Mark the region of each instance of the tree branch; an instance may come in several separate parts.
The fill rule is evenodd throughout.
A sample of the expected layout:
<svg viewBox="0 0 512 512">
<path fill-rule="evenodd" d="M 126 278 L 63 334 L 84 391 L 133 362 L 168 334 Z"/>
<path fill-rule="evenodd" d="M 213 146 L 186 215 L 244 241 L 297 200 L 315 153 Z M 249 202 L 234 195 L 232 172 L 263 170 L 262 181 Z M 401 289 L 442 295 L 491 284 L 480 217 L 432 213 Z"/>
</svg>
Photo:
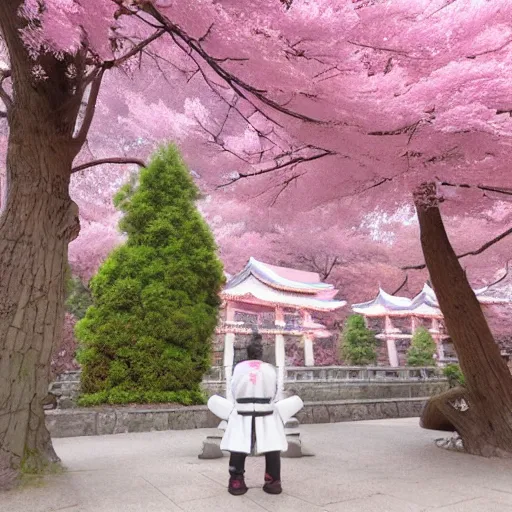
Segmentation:
<svg viewBox="0 0 512 512">
<path fill-rule="evenodd" d="M 327 156 L 331 156 L 337 154 L 333 151 L 327 150 L 322 150 L 322 152 L 311 156 L 297 156 L 285 162 L 277 162 L 271 167 L 248 173 L 240 173 L 234 178 L 228 182 L 217 186 L 217 189 L 225 187 L 234 183 L 242 179 L 249 178 L 262 175 L 280 170 L 290 166 L 295 166 L 301 163 L 310 162 Z"/>
<path fill-rule="evenodd" d="M 482 253 L 486 250 L 512 233 L 512 228 L 509 229 L 500 234 L 487 242 L 481 246 L 477 249 L 460 254 L 457 255 L 458 260 L 467 256 L 474 256 L 478 255 Z M 421 264 L 419 265 L 414 265 L 401 267 L 401 270 L 420 270 L 426 268 L 426 264 Z"/>
<path fill-rule="evenodd" d="M 103 65 L 106 69 L 119 66 L 128 60 L 132 57 L 141 52 L 147 46 L 155 40 L 162 36 L 167 31 L 163 28 L 159 28 L 161 29 L 156 30 L 153 34 L 139 43 L 133 46 L 127 53 L 120 57 L 116 59 L 104 62 Z"/>
<path fill-rule="evenodd" d="M 509 272 L 509 267 L 510 261 L 509 259 L 506 263 L 504 275 L 499 278 L 495 281 L 487 285 L 486 284 L 487 288 L 495 285 L 501 282 L 507 277 Z"/>
<path fill-rule="evenodd" d="M 412 55 L 404 50 L 391 48 L 369 44 L 358 42 L 356 41 L 346 40 L 346 42 L 352 45 L 359 47 L 371 49 L 378 51 L 388 52 L 396 54 L 409 59 L 416 60 L 429 60 L 432 58 L 425 56 L 416 56 Z"/>
<path fill-rule="evenodd" d="M 8 114 L 13 104 L 12 98 L 10 96 L 3 87 L 3 83 L 5 79 L 11 77 L 11 70 L 5 69 L 0 71 L 0 100 L 2 100 L 6 108 L 5 116 L 1 115 L 3 113 L 0 113 L 0 117 L 7 117 Z"/>
<path fill-rule="evenodd" d="M 368 135 L 375 136 L 391 136 L 405 134 L 409 133 L 408 141 L 408 145 L 411 140 L 419 126 L 422 120 L 420 119 L 414 123 L 394 130 L 378 131 L 368 132 Z"/>
<path fill-rule="evenodd" d="M 408 282 L 408 274 L 406 274 L 405 278 L 398 288 L 394 291 L 390 294 L 392 295 L 395 295 L 401 291 Z"/>
<path fill-rule="evenodd" d="M 445 4 L 437 9 L 425 18 L 427 19 L 433 16 L 442 10 L 454 3 L 457 0 L 448 0 Z"/>
<path fill-rule="evenodd" d="M 485 191 L 489 191 L 512 196 L 512 188 L 500 187 L 494 186 L 490 186 L 482 184 L 475 185 L 465 184 L 464 183 L 460 184 L 443 181 L 439 181 L 439 185 L 443 186 L 459 188 L 467 188 L 465 189 L 476 188 Z"/>
<path fill-rule="evenodd" d="M 136 158 L 124 157 L 113 157 L 107 158 L 99 159 L 87 162 L 88 163 L 81 164 L 72 168 L 72 174 L 95 166 L 107 164 L 135 164 L 143 168 L 147 167 L 146 166 L 145 162 L 141 160 Z"/>
<path fill-rule="evenodd" d="M 335 266 L 339 265 L 341 263 L 338 258 L 338 256 L 335 256 L 329 266 L 328 261 L 326 261 L 326 268 L 324 274 L 324 279 L 327 279 L 330 275 Z"/>
<path fill-rule="evenodd" d="M 165 33 L 165 30 L 159 29 L 150 36 L 132 47 L 127 53 L 116 59 L 106 61 L 97 67 L 85 81 L 86 87 L 90 84 L 91 89 L 85 112 L 83 121 L 79 131 L 74 138 L 75 142 L 81 147 L 85 141 L 94 117 L 95 109 L 105 70 L 120 66 L 129 59 L 142 51 L 145 47 Z"/>
<path fill-rule="evenodd" d="M 92 81 L 90 93 L 81 127 L 74 139 L 75 142 L 81 147 L 85 141 L 94 117 L 95 110 L 98 96 L 104 74 L 106 68 L 101 67 Z"/>
<path fill-rule="evenodd" d="M 250 101 L 244 93 L 252 95 L 262 103 L 277 111 L 303 121 L 317 123 L 324 123 L 321 121 L 293 111 L 279 104 L 265 95 L 265 91 L 257 88 L 249 84 L 222 67 L 220 62 L 203 49 L 200 41 L 195 39 L 190 36 L 180 27 L 172 22 L 165 16 L 150 2 L 146 2 L 140 7 L 160 23 L 171 36 L 179 38 L 189 49 L 188 55 L 195 53 L 201 57 L 217 75 L 233 89 L 237 94 Z"/>
<path fill-rule="evenodd" d="M 273 199 L 270 204 L 270 207 L 273 207 L 276 203 L 280 196 L 288 187 L 292 182 L 297 180 L 306 173 L 304 172 L 300 174 L 294 174 L 289 178 L 286 179 L 281 185 L 281 187 Z"/>
</svg>

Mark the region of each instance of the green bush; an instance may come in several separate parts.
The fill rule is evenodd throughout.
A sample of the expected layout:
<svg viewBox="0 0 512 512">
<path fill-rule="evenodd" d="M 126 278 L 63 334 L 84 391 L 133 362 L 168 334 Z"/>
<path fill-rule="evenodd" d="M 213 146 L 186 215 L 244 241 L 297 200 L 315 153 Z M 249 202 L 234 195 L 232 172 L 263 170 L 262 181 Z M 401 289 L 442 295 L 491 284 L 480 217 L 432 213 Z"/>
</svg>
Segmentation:
<svg viewBox="0 0 512 512">
<path fill-rule="evenodd" d="M 76 326 L 76 334 L 81 343 L 78 358 L 82 366 L 82 405 L 96 405 L 100 403 L 173 402 L 188 404 L 205 402 L 199 386 L 203 375 L 211 366 L 211 338 L 215 330 L 220 302 L 219 293 L 224 281 L 222 265 L 217 256 L 213 236 L 195 205 L 199 192 L 177 150 L 172 146 L 157 152 L 149 166 L 141 172 L 138 186 L 133 182 L 123 187 L 115 197 L 115 204 L 124 214 L 119 226 L 127 235 L 127 242 L 111 253 L 90 283 L 94 303 Z"/>
<path fill-rule="evenodd" d="M 157 392 L 143 392 L 125 391 L 121 389 L 114 388 L 114 389 L 91 394 L 82 395 L 78 400 L 78 405 L 84 407 L 98 406 L 104 404 L 111 404 L 158 403 L 169 403 L 186 405 L 205 404 L 207 400 L 205 393 L 201 391 L 181 391 L 175 392 L 169 391 Z"/>
<path fill-rule="evenodd" d="M 407 366 L 435 366 L 436 364 L 434 357 L 437 349 L 436 343 L 427 329 L 423 327 L 419 327 L 414 333 L 412 337 L 411 344 L 407 352 Z"/>
<path fill-rule="evenodd" d="M 378 345 L 374 332 L 367 328 L 365 324 L 364 319 L 361 315 L 354 314 L 347 318 L 342 334 L 341 355 L 342 359 L 352 365 L 367 365 L 374 364 L 377 359 L 377 354 L 376 350 Z"/>
<path fill-rule="evenodd" d="M 461 386 L 465 386 L 465 379 L 459 365 L 454 363 L 446 365 L 443 369 L 443 374 L 448 380 L 450 388 Z"/>
</svg>

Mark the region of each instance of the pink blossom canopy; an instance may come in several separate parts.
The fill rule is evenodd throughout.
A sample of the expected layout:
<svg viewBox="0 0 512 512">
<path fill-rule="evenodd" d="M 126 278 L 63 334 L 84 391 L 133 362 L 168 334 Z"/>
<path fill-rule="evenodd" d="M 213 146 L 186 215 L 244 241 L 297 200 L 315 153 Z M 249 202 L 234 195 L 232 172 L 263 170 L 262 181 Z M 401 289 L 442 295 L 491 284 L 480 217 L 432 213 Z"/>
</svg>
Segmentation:
<svg viewBox="0 0 512 512">
<path fill-rule="evenodd" d="M 457 250 L 474 249 L 500 232 L 512 220 L 512 206 L 503 190 L 511 188 L 507 162 L 512 140 L 512 26 L 512 4 L 507 0 L 251 0 L 139 1 L 87 0 L 26 0 L 20 13 L 29 21 L 23 37 L 31 52 L 73 52 L 86 43 L 98 60 L 114 60 L 164 26 L 164 34 L 106 76 L 100 95 L 93 127 L 78 163 L 97 158 L 122 155 L 147 159 L 156 146 L 173 140 L 180 146 L 206 197 L 199 205 L 213 228 L 229 273 L 239 271 L 251 255 L 270 262 L 311 268 L 312 257 L 340 256 L 332 275 L 346 298 L 365 300 L 380 284 L 391 288 L 401 280 L 400 265 L 421 262 L 417 228 L 410 192 L 414 185 L 428 178 L 451 184 L 468 184 L 469 188 L 444 186 L 446 223 Z M 74 175 L 73 193 L 82 210 L 83 233 L 71 248 L 71 259 L 87 276 L 119 239 L 115 229 L 117 218 L 110 201 L 114 189 L 127 177 L 130 167 L 103 166 Z M 512 246 L 506 239 L 487 252 L 485 258 L 465 260 L 477 281 L 491 280 L 505 262 Z M 101 248 L 97 236 L 106 241 Z"/>
</svg>

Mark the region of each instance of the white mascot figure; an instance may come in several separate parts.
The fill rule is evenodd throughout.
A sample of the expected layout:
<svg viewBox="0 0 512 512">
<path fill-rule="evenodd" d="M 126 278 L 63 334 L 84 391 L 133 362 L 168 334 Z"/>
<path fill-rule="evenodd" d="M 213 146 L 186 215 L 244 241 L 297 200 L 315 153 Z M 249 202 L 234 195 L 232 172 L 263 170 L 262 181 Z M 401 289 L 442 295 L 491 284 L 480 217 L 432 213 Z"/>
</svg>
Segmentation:
<svg viewBox="0 0 512 512">
<path fill-rule="evenodd" d="M 280 453 L 288 448 L 284 427 L 287 421 L 293 417 L 303 406 L 303 402 L 297 395 L 276 402 L 277 388 L 277 373 L 275 367 L 261 361 L 263 349 L 260 335 L 256 333 L 246 351 L 249 359 L 236 365 L 232 377 L 231 386 L 233 401 L 217 395 L 212 396 L 208 402 L 208 407 L 216 416 L 227 421 L 227 427 L 221 443 L 221 449 L 231 452 L 229 467 L 230 477 L 228 491 L 234 495 L 242 495 L 248 490 L 244 480 L 245 466 L 245 458 L 252 452 L 265 455 L 266 462 L 264 491 L 270 494 L 282 493 L 280 469 Z"/>
</svg>

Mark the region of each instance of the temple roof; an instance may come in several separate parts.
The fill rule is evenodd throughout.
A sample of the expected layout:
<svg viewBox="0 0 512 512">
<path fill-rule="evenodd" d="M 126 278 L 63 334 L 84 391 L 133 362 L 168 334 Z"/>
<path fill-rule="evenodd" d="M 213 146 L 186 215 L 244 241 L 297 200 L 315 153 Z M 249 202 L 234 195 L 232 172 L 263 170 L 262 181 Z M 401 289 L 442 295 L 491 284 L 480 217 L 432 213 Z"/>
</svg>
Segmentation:
<svg viewBox="0 0 512 512">
<path fill-rule="evenodd" d="M 429 284 L 426 282 L 423 288 L 413 299 L 391 295 L 379 288 L 379 292 L 373 300 L 362 303 L 351 305 L 354 312 L 369 316 L 381 316 L 391 313 L 400 314 L 404 316 L 414 315 L 423 316 L 442 316 L 435 292 Z M 510 303 L 510 299 L 499 298 L 487 293 L 489 289 L 486 287 L 474 291 L 480 303 L 485 304 L 489 304 Z"/>
<path fill-rule="evenodd" d="M 250 302 L 256 304 L 289 307 L 295 307 L 320 311 L 333 311 L 346 305 L 346 301 L 332 300 L 338 291 L 332 285 L 321 282 L 318 274 L 281 267 L 272 266 L 258 261 L 251 257 L 246 267 L 229 281 L 221 294 L 224 299 Z"/>
<path fill-rule="evenodd" d="M 232 288 L 245 280 L 251 275 L 260 281 L 275 289 L 310 294 L 314 294 L 324 290 L 334 290 L 333 285 L 321 282 L 318 274 L 310 272 L 298 271 L 282 267 L 272 266 L 261 262 L 251 257 L 245 268 L 231 279 L 226 285 L 226 289 Z"/>
</svg>

